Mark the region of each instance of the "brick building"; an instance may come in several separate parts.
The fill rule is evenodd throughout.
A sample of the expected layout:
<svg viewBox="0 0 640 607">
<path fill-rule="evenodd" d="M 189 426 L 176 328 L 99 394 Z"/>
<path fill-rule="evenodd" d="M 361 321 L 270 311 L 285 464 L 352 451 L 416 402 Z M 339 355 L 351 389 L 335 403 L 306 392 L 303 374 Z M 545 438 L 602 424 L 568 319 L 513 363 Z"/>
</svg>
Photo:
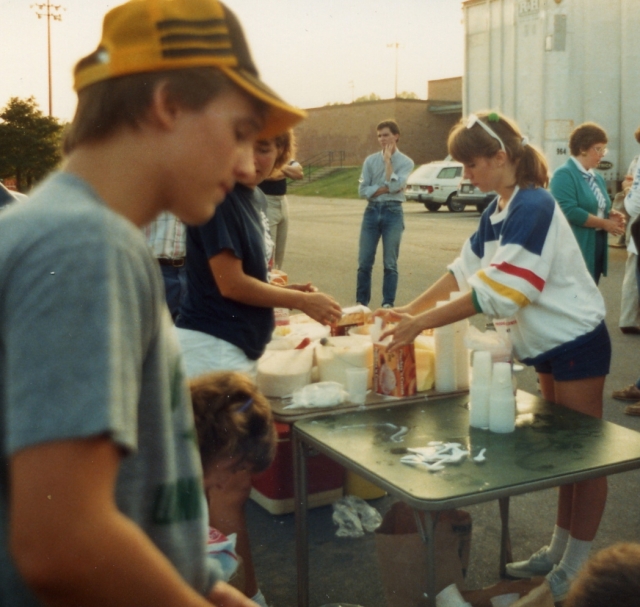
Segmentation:
<svg viewBox="0 0 640 607">
<path fill-rule="evenodd" d="M 428 81 L 428 100 L 400 99 L 400 98 L 321 107 L 308 109 L 308 118 L 295 129 L 298 146 L 297 158 L 303 163 L 324 152 L 344 152 L 343 166 L 360 166 L 366 156 L 379 150 L 376 137 L 376 125 L 382 120 L 395 119 L 401 130 L 400 149 L 415 161 L 416 165 L 443 158 L 447 155 L 446 142 L 450 128 L 461 118 L 462 77 Z"/>
</svg>

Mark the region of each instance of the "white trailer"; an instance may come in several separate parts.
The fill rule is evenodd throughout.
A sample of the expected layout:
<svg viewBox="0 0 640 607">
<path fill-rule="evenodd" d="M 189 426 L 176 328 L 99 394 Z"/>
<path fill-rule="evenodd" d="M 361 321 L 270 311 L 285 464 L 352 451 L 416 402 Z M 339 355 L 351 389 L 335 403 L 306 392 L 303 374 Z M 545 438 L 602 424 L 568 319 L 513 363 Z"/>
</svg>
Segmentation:
<svg viewBox="0 0 640 607">
<path fill-rule="evenodd" d="M 592 121 L 601 125 L 609 135 L 608 153 L 599 169 L 610 184 L 623 178 L 630 162 L 640 151 L 633 134 L 640 123 L 640 0 L 468 0 L 463 3 L 465 34 L 465 64 L 463 84 L 463 114 L 486 109 L 494 109 L 514 118 L 530 140 L 544 151 L 552 170 L 564 163 L 569 156 L 568 137 L 572 129 L 583 122 Z"/>
</svg>

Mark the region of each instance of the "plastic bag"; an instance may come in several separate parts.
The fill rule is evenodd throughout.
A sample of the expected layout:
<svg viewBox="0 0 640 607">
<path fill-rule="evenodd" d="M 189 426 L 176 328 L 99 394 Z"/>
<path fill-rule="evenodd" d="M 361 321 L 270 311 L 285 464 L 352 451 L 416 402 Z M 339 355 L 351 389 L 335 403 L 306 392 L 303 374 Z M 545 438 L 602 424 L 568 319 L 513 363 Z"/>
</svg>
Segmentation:
<svg viewBox="0 0 640 607">
<path fill-rule="evenodd" d="M 507 332 L 490 331 L 482 332 L 475 327 L 470 325 L 464 338 L 464 345 L 471 350 L 478 351 L 490 351 L 493 362 L 511 362 L 512 356 L 512 344 Z"/>
<path fill-rule="evenodd" d="M 337 405 L 345 402 L 347 394 L 342 385 L 337 382 L 320 382 L 309 384 L 295 391 L 292 396 L 292 404 L 283 408 L 297 408 L 328 407 Z"/>
<path fill-rule="evenodd" d="M 379 512 L 364 500 L 358 497 L 349 495 L 337 500 L 333 505 L 333 522 L 339 527 L 336 533 L 337 537 L 361 537 L 365 531 L 372 532 L 379 527 L 382 522 L 382 517 Z"/>
</svg>

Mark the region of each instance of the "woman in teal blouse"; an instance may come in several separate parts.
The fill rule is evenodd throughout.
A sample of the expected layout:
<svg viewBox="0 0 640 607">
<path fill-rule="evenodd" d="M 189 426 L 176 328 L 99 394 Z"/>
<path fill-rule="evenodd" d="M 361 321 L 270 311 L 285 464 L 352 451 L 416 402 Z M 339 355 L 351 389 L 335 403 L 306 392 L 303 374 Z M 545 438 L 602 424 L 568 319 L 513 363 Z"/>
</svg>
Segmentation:
<svg viewBox="0 0 640 607">
<path fill-rule="evenodd" d="M 593 171 L 606 153 L 607 136 L 605 131 L 595 123 L 583 123 L 571 133 L 569 142 L 571 157 L 563 166 L 556 170 L 550 184 L 550 190 L 562 209 L 570 224 L 575 235 L 588 268 L 597 284 L 601 276 L 607 274 L 607 233 L 619 235 L 624 233 L 624 216 L 611 208 L 611 201 L 603 178 Z"/>
</svg>

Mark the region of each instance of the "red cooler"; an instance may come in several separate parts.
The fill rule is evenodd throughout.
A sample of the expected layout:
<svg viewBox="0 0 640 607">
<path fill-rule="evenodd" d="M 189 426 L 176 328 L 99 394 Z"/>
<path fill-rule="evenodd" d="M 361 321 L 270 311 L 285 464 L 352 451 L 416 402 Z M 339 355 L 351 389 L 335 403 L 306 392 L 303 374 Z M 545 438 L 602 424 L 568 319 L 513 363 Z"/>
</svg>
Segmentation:
<svg viewBox="0 0 640 607">
<path fill-rule="evenodd" d="M 275 422 L 278 437 L 278 441 L 275 459 L 269 469 L 253 477 L 251 498 L 269 512 L 276 515 L 294 512 L 294 485 L 293 458 L 291 438 L 291 424 Z M 308 485 L 308 504 L 310 508 L 326 505 L 331 503 L 343 496 L 344 468 L 324 455 L 318 454 L 307 457 Z"/>
</svg>

